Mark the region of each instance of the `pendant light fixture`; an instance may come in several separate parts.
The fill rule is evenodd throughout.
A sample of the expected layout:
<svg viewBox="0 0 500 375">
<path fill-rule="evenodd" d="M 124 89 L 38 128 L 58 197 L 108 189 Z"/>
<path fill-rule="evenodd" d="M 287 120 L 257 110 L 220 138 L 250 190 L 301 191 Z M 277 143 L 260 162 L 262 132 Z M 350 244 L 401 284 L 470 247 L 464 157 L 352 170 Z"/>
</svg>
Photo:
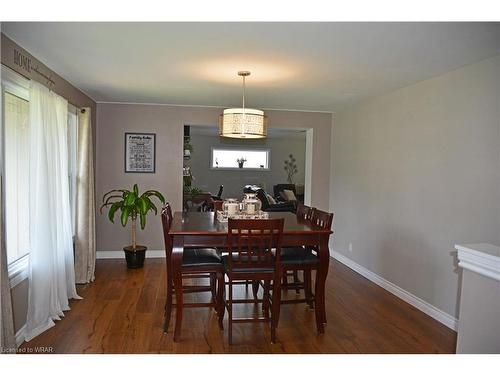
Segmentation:
<svg viewBox="0 0 500 375">
<path fill-rule="evenodd" d="M 242 108 L 231 108 L 224 110 L 222 114 L 219 117 L 219 135 L 222 137 L 246 139 L 250 139 L 265 138 L 267 135 L 267 117 L 265 116 L 263 111 L 249 108 L 245 108 L 245 78 L 250 75 L 250 71 L 239 71 L 237 74 L 243 78 L 243 103 Z"/>
</svg>

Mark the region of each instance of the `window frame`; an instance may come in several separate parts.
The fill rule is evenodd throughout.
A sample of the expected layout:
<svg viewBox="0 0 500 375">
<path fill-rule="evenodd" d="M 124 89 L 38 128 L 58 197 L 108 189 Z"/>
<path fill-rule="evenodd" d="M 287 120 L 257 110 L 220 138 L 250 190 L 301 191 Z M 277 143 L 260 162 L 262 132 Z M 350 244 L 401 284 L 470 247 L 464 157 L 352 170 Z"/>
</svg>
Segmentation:
<svg viewBox="0 0 500 375">
<path fill-rule="evenodd" d="M 1 148 L 1 163 L 2 183 L 5 183 L 5 165 L 4 167 L 5 158 L 5 93 L 11 94 L 29 102 L 29 80 L 20 74 L 2 65 L 1 68 L 1 88 L 0 92 L 1 98 L 1 102 L 0 115 L 2 139 Z M 11 289 L 29 277 L 28 276 L 30 253 L 28 253 L 15 260 L 7 265 L 9 281 Z M 4 236 L 6 235 L 5 226 L 6 220 L 5 211 L 5 188 L 2 188 L 2 224 L 3 226 L 2 231 Z"/>
<path fill-rule="evenodd" d="M 271 171 L 271 149 L 269 148 L 256 147 L 252 148 L 247 147 L 243 148 L 241 147 L 215 146 L 211 147 L 209 163 L 210 170 L 231 171 L 264 171 L 268 172 Z M 266 152 L 267 156 L 267 167 L 263 168 L 248 168 L 242 167 L 244 168 L 232 167 L 213 167 L 213 154 L 214 150 L 219 150 L 240 151 L 247 152 L 249 151 L 254 152 L 259 151 Z"/>
</svg>

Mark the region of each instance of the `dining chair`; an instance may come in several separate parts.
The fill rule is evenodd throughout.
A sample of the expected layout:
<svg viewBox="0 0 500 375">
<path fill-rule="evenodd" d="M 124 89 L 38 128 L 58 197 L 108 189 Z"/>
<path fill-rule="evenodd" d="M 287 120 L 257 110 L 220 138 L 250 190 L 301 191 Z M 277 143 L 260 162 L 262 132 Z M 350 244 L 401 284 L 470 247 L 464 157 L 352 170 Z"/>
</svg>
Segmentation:
<svg viewBox="0 0 500 375">
<path fill-rule="evenodd" d="M 311 273 L 313 270 L 317 271 L 319 262 L 317 254 L 317 249 L 312 247 L 297 246 L 299 247 L 287 247 L 282 249 L 281 258 L 282 272 L 285 274 L 291 271 L 296 272 L 303 271 L 303 282 L 295 282 L 287 286 L 283 286 L 283 289 L 290 289 L 299 288 L 304 290 L 305 298 L 287 299 L 282 299 L 281 304 L 307 303 L 310 308 L 314 308 L 315 297 L 312 291 L 312 282 Z M 300 211 L 304 213 L 304 220 L 312 227 L 331 230 L 333 218 L 333 214 L 313 208 L 304 208 Z"/>
<path fill-rule="evenodd" d="M 181 272 L 181 275 L 172 275 L 172 252 L 173 244 L 172 237 L 169 233 L 173 218 L 170 204 L 166 203 L 161 212 L 162 222 L 166 253 L 167 275 L 167 296 L 165 308 L 164 333 L 167 333 L 171 317 L 172 306 L 178 309 L 181 316 L 183 308 L 200 307 L 214 307 L 219 315 L 219 321 L 220 329 L 223 330 L 222 321 L 224 314 L 223 292 L 224 290 L 224 270 L 221 258 L 216 249 L 208 248 L 192 248 L 184 249 Z M 183 303 L 179 305 L 173 303 L 173 296 L 175 292 L 173 280 L 177 277 L 181 278 L 181 284 L 183 279 L 209 279 L 211 285 L 183 285 L 182 289 L 182 293 L 211 292 L 211 298 L 210 302 L 204 302 Z M 176 326 L 181 323 L 177 318 L 175 323 L 176 327 L 175 332 L 181 332 Z M 178 341 L 181 338 L 174 335 L 174 341 Z"/>
<path fill-rule="evenodd" d="M 245 288 L 248 292 L 248 288 L 251 284 L 253 293 L 254 299 L 257 299 L 257 296 L 259 288 L 259 283 L 257 282 L 252 282 L 249 280 L 241 280 L 243 281 L 234 282 L 234 284 L 243 285 L 245 285 Z M 214 201 L 213 207 L 214 215 L 217 215 L 217 211 L 222 211 L 223 209 L 223 202 L 222 200 L 220 201 Z M 218 248 L 217 250 L 219 254 L 227 253 L 227 252 L 226 248 Z"/>
<path fill-rule="evenodd" d="M 297 218 L 301 221 L 310 221 L 312 217 L 313 212 L 315 208 L 299 203 L 297 207 L 296 214 Z"/>
<path fill-rule="evenodd" d="M 225 274 L 227 275 L 228 295 L 224 302 L 228 312 L 228 339 L 230 346 L 232 342 L 233 323 L 262 322 L 271 322 L 271 342 L 276 343 L 276 328 L 279 317 L 281 288 L 281 271 L 280 262 L 281 246 L 283 233 L 284 219 L 234 219 L 228 218 L 228 249 L 228 255 L 222 257 Z M 235 299 L 233 295 L 233 287 L 236 282 L 247 280 L 257 283 L 262 280 L 264 287 L 263 299 Z M 264 313 L 264 317 L 234 318 L 233 313 L 233 305 L 244 303 L 257 303 L 261 301 Z M 274 287 L 270 295 L 271 282 Z M 220 314 L 219 318 L 221 323 L 223 318 Z"/>
<path fill-rule="evenodd" d="M 282 283 L 282 287 L 286 290 L 295 289 L 296 293 L 299 294 L 301 289 L 303 289 L 303 282 L 299 278 L 298 274 L 298 270 L 287 270 L 289 271 L 284 271 Z M 304 222 L 310 222 L 311 218 L 312 218 L 312 214 L 315 209 L 306 205 L 299 203 L 297 206 L 296 215 L 298 220 Z M 293 284 L 288 284 L 288 277 L 293 277 Z"/>
</svg>

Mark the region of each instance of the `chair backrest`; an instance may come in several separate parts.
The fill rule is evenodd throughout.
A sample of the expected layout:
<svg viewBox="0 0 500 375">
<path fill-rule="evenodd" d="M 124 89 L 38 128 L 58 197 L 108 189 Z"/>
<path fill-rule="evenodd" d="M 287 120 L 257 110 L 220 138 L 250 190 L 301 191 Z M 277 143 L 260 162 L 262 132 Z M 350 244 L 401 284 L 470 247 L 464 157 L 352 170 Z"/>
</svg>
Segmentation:
<svg viewBox="0 0 500 375">
<path fill-rule="evenodd" d="M 309 206 L 302 204 L 299 203 L 297 207 L 296 214 L 298 219 L 302 221 L 311 221 L 313 213 L 315 209 Z"/>
<path fill-rule="evenodd" d="M 168 233 L 170 229 L 172 223 L 173 217 L 171 207 L 167 201 L 163 207 L 161 211 L 161 215 L 163 231 L 165 246 L 166 257 L 167 263 L 167 271 L 170 272 L 171 268 L 170 260 L 171 260 L 172 249 L 173 245 L 172 236 Z"/>
<path fill-rule="evenodd" d="M 234 219 L 228 218 L 228 271 L 230 272 L 235 268 L 242 269 L 246 269 L 250 272 L 254 269 L 258 269 L 264 267 L 272 267 L 276 270 L 280 263 L 281 247 L 284 223 L 284 219 Z M 276 253 L 273 255 L 273 247 Z"/>
<path fill-rule="evenodd" d="M 311 222 L 313 226 L 319 227 L 323 229 L 327 229 L 330 230 L 332 225 L 333 217 L 333 213 L 330 213 L 316 209 L 315 209 L 312 214 Z"/>
<path fill-rule="evenodd" d="M 224 186 L 221 184 L 220 186 L 216 197 L 220 199 L 221 199 L 222 194 Z"/>
</svg>

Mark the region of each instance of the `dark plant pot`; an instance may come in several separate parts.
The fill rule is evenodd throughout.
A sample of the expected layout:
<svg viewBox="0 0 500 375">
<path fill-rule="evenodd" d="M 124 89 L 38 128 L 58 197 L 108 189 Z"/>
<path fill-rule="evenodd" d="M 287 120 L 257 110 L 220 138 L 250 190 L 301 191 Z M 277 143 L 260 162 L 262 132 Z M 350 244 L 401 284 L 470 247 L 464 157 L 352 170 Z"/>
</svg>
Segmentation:
<svg viewBox="0 0 500 375">
<path fill-rule="evenodd" d="M 239 168 L 243 168 L 244 164 L 245 163 L 238 163 Z"/>
<path fill-rule="evenodd" d="M 145 255 L 147 248 L 146 246 L 136 246 L 135 252 L 132 247 L 133 246 L 128 246 L 123 249 L 125 254 L 127 266 L 127 268 L 132 269 L 142 268 L 144 263 Z"/>
</svg>

